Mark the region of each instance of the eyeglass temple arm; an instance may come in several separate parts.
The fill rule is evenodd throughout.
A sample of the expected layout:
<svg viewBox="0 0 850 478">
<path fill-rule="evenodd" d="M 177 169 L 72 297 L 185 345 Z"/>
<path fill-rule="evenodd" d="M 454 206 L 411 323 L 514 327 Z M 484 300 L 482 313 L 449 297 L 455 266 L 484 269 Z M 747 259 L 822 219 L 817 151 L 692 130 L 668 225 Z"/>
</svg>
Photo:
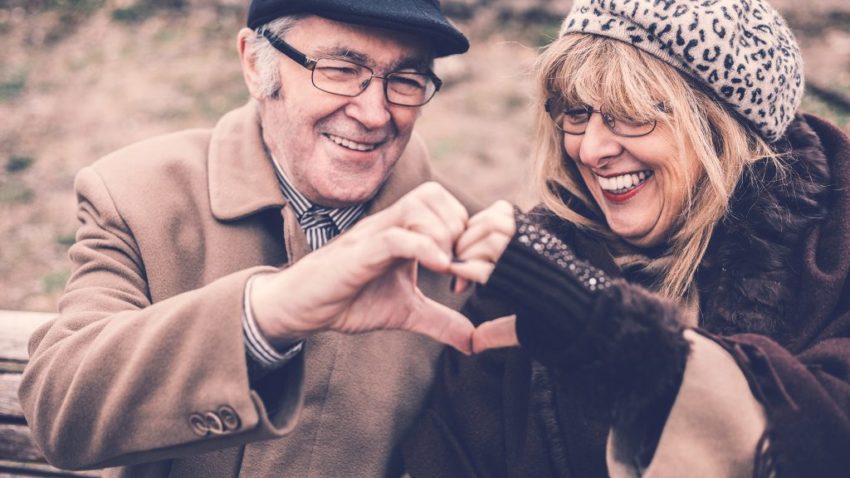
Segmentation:
<svg viewBox="0 0 850 478">
<path fill-rule="evenodd" d="M 312 70 L 316 64 L 316 60 L 308 57 L 306 55 L 292 47 L 274 35 L 266 27 L 259 32 L 264 37 L 277 49 L 306 68 Z"/>
<path fill-rule="evenodd" d="M 435 86 L 435 92 L 440 90 L 443 84 L 442 80 L 438 77 L 432 72 L 428 75 L 432 78 L 431 79 Z"/>
</svg>

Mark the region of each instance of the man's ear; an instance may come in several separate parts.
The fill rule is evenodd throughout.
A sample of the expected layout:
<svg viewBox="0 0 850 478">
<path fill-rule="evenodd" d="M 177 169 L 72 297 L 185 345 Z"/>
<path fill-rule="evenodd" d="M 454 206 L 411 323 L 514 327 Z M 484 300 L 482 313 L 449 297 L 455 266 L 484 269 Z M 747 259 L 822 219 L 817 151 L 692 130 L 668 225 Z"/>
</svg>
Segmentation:
<svg viewBox="0 0 850 478">
<path fill-rule="evenodd" d="M 243 28 L 238 32 L 237 39 L 237 48 L 240 59 L 243 77 L 250 94 L 253 98 L 258 100 L 262 98 L 261 84 L 259 71 L 257 70 L 256 57 L 251 50 L 248 44 L 251 38 L 257 34 L 249 28 Z"/>
</svg>

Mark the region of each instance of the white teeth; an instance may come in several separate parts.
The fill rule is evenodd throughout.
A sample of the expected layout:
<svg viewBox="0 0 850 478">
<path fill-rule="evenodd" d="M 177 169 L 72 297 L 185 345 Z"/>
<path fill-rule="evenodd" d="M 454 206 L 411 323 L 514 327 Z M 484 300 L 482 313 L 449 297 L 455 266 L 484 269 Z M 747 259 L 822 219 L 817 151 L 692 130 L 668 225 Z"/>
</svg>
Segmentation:
<svg viewBox="0 0 850 478">
<path fill-rule="evenodd" d="M 330 134 L 325 134 L 329 139 L 335 143 L 346 148 L 358 151 L 370 151 L 376 148 L 378 144 L 368 144 L 360 143 L 344 138 Z"/>
<path fill-rule="evenodd" d="M 606 191 L 613 192 L 617 194 L 622 194 L 640 185 L 652 176 L 652 171 L 641 171 L 636 173 L 630 173 L 608 177 L 596 176 L 598 182 L 601 188 Z"/>
</svg>

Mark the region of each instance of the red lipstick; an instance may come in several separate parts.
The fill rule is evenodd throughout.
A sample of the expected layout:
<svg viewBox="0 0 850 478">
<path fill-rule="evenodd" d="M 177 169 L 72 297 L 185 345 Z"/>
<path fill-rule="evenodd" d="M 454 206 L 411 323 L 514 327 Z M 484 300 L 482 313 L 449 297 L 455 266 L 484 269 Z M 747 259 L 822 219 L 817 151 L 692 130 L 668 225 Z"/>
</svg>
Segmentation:
<svg viewBox="0 0 850 478">
<path fill-rule="evenodd" d="M 622 203 L 627 201 L 633 197 L 646 185 L 650 178 L 648 179 L 632 189 L 626 192 L 621 194 L 617 194 L 613 192 L 602 189 L 603 197 L 612 202 L 618 203 Z"/>
</svg>

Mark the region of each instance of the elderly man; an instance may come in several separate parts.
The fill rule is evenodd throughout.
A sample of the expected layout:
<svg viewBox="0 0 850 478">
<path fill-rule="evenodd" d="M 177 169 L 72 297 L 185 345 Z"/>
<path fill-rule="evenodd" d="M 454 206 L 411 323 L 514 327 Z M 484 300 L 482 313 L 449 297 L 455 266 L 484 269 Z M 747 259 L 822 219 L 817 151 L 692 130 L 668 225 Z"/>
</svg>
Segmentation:
<svg viewBox="0 0 850 478">
<path fill-rule="evenodd" d="M 416 270 L 417 263 L 440 273 L 449 269 L 452 244 L 464 228 L 468 213 L 456 199 L 430 179 L 422 140 L 410 139 L 420 109 L 442 85 L 430 69 L 433 58 L 467 51 L 468 40 L 443 17 L 437 0 L 253 0 L 247 27 L 238 33 L 238 49 L 251 103 L 224 116 L 212 130 L 190 130 L 153 139 L 119 150 L 80 172 L 76 180 L 81 226 L 69 255 L 75 265 L 56 319 L 33 335 L 30 359 L 19 394 L 34 436 L 50 462 L 68 468 L 123 466 L 109 472 L 115 476 L 388 476 L 402 474 L 395 443 L 421 407 L 442 342 L 468 352 L 472 324 L 452 309 L 426 296 L 450 296 L 448 283 L 436 274 Z"/>
</svg>

